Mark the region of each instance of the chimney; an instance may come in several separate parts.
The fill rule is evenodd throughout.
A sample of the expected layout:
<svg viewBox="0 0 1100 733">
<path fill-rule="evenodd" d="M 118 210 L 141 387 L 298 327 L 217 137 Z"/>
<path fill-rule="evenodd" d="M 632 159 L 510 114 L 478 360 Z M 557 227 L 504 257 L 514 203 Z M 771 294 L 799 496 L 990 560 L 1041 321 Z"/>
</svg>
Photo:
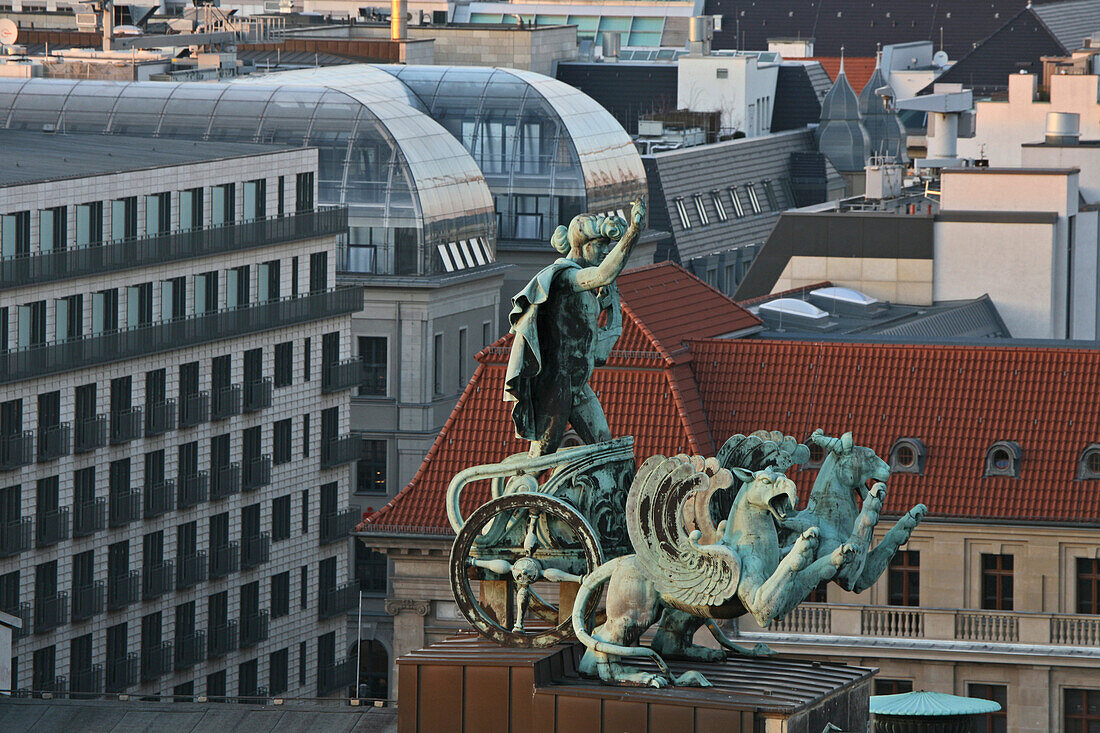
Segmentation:
<svg viewBox="0 0 1100 733">
<path fill-rule="evenodd" d="M 1076 113 L 1054 112 L 1048 112 L 1046 119 L 1045 142 L 1052 145 L 1078 145 L 1080 132 L 1080 115 Z"/>
<path fill-rule="evenodd" d="M 697 56 L 705 56 L 710 55 L 714 29 L 714 16 L 693 16 L 689 23 L 689 54 Z"/>
<path fill-rule="evenodd" d="M 603 31 L 601 35 L 602 45 L 602 57 L 606 60 L 618 60 L 621 53 L 621 37 L 619 31 Z"/>
<path fill-rule="evenodd" d="M 392 0 L 391 7 L 391 40 L 396 41 L 403 41 L 407 39 L 407 0 Z"/>
</svg>

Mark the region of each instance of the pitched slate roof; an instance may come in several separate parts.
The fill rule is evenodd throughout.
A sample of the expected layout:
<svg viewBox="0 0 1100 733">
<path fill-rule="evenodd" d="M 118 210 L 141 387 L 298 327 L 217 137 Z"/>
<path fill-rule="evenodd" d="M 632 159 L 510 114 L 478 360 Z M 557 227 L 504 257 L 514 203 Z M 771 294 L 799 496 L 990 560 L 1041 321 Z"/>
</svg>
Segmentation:
<svg viewBox="0 0 1100 733">
<path fill-rule="evenodd" d="M 644 318 L 658 313 L 663 293 L 644 284 L 656 274 L 643 269 L 624 290 L 624 334 L 606 368 L 597 370 L 592 380 L 615 435 L 634 434 L 639 459 L 656 453 L 697 452 L 709 455 L 729 435 L 767 427 L 805 438 L 817 426 L 834 436 L 851 429 L 858 444 L 869 446 L 885 458 L 899 437 L 922 440 L 927 452 L 924 475 L 897 473 L 890 479 L 886 513 L 900 514 L 919 501 L 928 505 L 930 516 L 939 518 L 1071 522 L 1100 526 L 1100 482 L 1075 480 L 1081 451 L 1100 440 L 1100 350 L 1093 348 L 1015 346 L 925 345 L 807 341 L 776 341 L 747 338 L 694 338 L 692 334 L 729 328 L 727 323 L 707 320 L 708 288 L 683 278 L 667 301 L 684 329 L 688 351 L 670 352 L 666 346 L 673 318 L 647 323 Z M 527 446 L 512 436 L 507 404 L 500 399 L 508 351 L 506 339 L 479 354 L 481 365 L 414 479 L 395 499 L 359 527 L 367 531 L 449 532 L 443 503 L 447 482 L 463 467 L 496 461 Z M 987 451 L 996 441 L 1016 441 L 1022 450 L 1020 477 L 983 477 Z M 816 473 L 809 468 L 791 474 L 806 495 Z M 468 492 L 466 511 L 488 498 L 487 487 Z M 691 288 L 705 304 L 693 312 L 687 309 Z"/>
<path fill-rule="evenodd" d="M 841 47 L 851 56 L 873 57 L 879 45 L 925 40 L 934 42 L 939 49 L 942 28 L 943 49 L 953 58 L 960 58 L 978 41 L 988 36 L 1028 4 L 1028 0 L 989 0 L 985 2 L 970 0 L 938 0 L 934 2 L 869 2 L 862 0 L 705 0 L 703 14 L 723 16 L 722 30 L 714 33 L 714 48 L 766 49 L 768 38 L 814 38 L 816 53 L 827 56 L 839 56 Z"/>
</svg>

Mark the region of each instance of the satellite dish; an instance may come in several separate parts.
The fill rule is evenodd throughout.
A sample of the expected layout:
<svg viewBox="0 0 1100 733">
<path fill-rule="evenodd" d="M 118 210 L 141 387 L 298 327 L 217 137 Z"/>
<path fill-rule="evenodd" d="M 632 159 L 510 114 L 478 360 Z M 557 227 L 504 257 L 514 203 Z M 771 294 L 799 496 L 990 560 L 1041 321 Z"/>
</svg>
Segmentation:
<svg viewBox="0 0 1100 733">
<path fill-rule="evenodd" d="M 942 68 L 948 64 L 949 60 L 948 54 L 941 50 L 933 54 L 932 61 L 933 65 L 938 68 Z"/>
<path fill-rule="evenodd" d="M 11 46 L 15 44 L 18 38 L 18 28 L 14 21 L 7 19 L 0 19 L 0 46 Z"/>
</svg>

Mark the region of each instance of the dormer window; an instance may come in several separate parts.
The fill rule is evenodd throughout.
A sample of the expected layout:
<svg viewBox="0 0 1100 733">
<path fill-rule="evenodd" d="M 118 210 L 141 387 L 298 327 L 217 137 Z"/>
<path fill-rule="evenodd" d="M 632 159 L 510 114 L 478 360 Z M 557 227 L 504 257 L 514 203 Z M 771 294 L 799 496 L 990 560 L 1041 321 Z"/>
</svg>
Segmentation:
<svg viewBox="0 0 1100 733">
<path fill-rule="evenodd" d="M 1019 444 L 1013 441 L 998 441 L 991 446 L 986 455 L 985 471 L 984 476 L 1006 476 L 1015 478 L 1019 477 L 1020 464 L 1022 454 Z"/>
<path fill-rule="evenodd" d="M 892 473 L 923 474 L 926 455 L 926 448 L 920 439 L 906 437 L 896 441 L 890 451 L 890 469 Z"/>
<path fill-rule="evenodd" d="M 1082 480 L 1091 480 L 1100 479 L 1100 444 L 1094 444 L 1089 445 L 1083 450 L 1078 464 L 1077 473 L 1077 479 Z"/>
</svg>

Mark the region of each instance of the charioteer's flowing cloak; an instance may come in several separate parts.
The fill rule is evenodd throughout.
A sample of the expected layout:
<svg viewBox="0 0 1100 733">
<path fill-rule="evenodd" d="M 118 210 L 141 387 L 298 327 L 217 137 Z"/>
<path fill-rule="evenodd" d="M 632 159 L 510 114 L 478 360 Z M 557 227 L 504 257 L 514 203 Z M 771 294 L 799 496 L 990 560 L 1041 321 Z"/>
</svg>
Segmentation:
<svg viewBox="0 0 1100 733">
<path fill-rule="evenodd" d="M 567 269 L 581 269 L 581 265 L 573 260 L 560 258 L 542 270 L 512 299 L 513 307 L 509 315 L 511 331 L 515 336 L 511 349 L 506 375 L 504 400 L 513 402 L 512 415 L 517 438 L 536 441 L 533 389 L 542 368 L 542 354 L 539 341 L 538 328 L 539 307 L 548 300 L 553 282 L 557 275 Z"/>
</svg>

